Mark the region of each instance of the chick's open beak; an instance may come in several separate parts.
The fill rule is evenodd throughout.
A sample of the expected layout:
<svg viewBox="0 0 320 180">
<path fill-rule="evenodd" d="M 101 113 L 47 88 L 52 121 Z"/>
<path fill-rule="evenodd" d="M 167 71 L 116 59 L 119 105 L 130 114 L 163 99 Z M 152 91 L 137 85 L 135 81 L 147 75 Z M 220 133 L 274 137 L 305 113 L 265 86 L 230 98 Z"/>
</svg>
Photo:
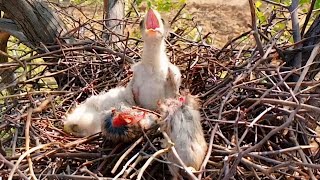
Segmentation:
<svg viewBox="0 0 320 180">
<path fill-rule="evenodd" d="M 146 16 L 145 25 L 147 33 L 151 35 L 156 33 L 157 31 L 160 27 L 160 23 L 158 18 L 154 12 L 154 11 L 155 10 L 149 9 Z"/>
</svg>

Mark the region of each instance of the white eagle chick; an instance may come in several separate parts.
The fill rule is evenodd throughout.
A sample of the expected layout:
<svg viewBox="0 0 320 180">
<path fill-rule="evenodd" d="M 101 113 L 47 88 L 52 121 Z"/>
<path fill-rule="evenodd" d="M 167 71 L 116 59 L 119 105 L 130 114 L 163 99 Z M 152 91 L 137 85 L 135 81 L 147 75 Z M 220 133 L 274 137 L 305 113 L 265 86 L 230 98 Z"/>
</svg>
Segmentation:
<svg viewBox="0 0 320 180">
<path fill-rule="evenodd" d="M 160 14 L 155 10 L 149 9 L 143 20 L 140 25 L 142 36 L 143 42 L 144 40 L 143 49 L 142 60 L 138 63 L 133 66 L 133 77 L 129 83 L 127 88 L 131 89 L 134 97 L 134 99 L 137 105 L 151 110 L 157 110 L 157 103 L 159 100 L 163 100 L 167 98 L 172 98 L 176 96 L 179 92 L 179 88 L 181 84 L 181 74 L 179 68 L 171 63 L 170 62 L 165 50 L 166 50 L 165 41 L 166 31 L 164 26 L 164 22 L 161 18 Z"/>
<path fill-rule="evenodd" d="M 67 114 L 64 124 L 64 131 L 65 131 L 73 135 L 78 137 L 82 137 L 92 135 L 96 133 L 101 132 L 101 126 L 103 118 L 100 116 L 104 116 L 102 112 L 118 105 L 122 103 L 130 106 L 134 105 L 133 97 L 131 92 L 127 89 L 123 87 L 118 87 L 111 89 L 107 92 L 104 92 L 97 95 L 92 96 L 85 101 L 79 105 L 75 107 L 75 108 L 71 113 Z"/>
</svg>

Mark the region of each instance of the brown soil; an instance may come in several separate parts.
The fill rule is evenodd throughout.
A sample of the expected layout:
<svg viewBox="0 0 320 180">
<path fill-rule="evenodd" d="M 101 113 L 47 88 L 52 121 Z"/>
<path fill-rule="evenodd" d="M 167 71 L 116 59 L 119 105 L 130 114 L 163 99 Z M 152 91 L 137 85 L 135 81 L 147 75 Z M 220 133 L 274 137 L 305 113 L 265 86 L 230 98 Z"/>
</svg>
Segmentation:
<svg viewBox="0 0 320 180">
<path fill-rule="evenodd" d="M 189 0 L 187 3 L 187 9 L 195 18 L 199 25 L 202 25 L 205 32 L 213 32 L 213 44 L 218 47 L 222 47 L 229 40 L 235 37 L 248 30 L 249 30 L 248 24 L 250 24 L 251 19 L 249 6 L 248 1 L 244 0 Z"/>
<path fill-rule="evenodd" d="M 229 40 L 241 34 L 249 29 L 248 24 L 250 24 L 251 19 L 249 5 L 247 0 L 188 0 L 186 8 L 188 14 L 189 14 L 194 18 L 198 25 L 203 28 L 203 34 L 210 32 L 213 34 L 210 36 L 213 40 L 213 45 L 217 47 L 221 47 L 225 45 Z M 101 19 L 102 15 L 102 6 L 91 6 L 89 7 L 81 8 L 83 12 L 87 17 L 97 19 Z M 74 11 L 77 13 L 74 15 L 80 19 L 84 19 L 83 21 L 86 21 L 81 13 Z M 166 14 L 162 14 L 169 19 Z M 92 15 L 92 12 L 95 12 L 95 15 Z M 177 13 L 176 11 L 173 13 Z M 73 12 L 69 12 L 70 14 Z"/>
</svg>

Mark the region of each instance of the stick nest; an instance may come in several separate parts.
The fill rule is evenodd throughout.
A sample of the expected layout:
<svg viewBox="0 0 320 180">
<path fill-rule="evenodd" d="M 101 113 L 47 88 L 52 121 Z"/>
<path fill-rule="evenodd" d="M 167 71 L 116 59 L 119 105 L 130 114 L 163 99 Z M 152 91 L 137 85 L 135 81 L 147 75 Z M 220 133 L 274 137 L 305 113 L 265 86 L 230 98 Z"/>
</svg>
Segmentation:
<svg viewBox="0 0 320 180">
<path fill-rule="evenodd" d="M 275 36 L 261 41 L 263 55 L 255 47 L 254 31 L 249 31 L 234 39 L 220 49 L 207 44 L 210 40 L 210 34 L 201 35 L 195 40 L 190 40 L 189 34 L 197 28 L 192 19 L 182 19 L 179 15 L 170 23 L 178 27 L 167 37 L 167 51 L 171 62 L 179 66 L 183 77 L 182 89 L 189 89 L 193 95 L 198 95 L 202 102 L 202 123 L 209 150 L 201 176 L 203 178 L 222 179 L 234 174 L 235 179 L 295 179 L 308 179 L 313 176 L 320 179 L 318 117 L 320 112 L 317 89 L 319 82 L 310 81 L 304 77 L 296 82 L 289 82 L 290 77 L 301 72 L 306 66 L 298 70 L 285 67 L 274 44 L 280 37 Z M 1 64 L 9 70 L 16 70 L 15 84 L 6 84 L 6 90 L 14 93 L 1 96 L 1 133 L 0 177 L 25 177 L 32 176 L 41 179 L 85 179 L 136 178 L 142 170 L 144 179 L 168 179 L 170 175 L 166 164 L 170 163 L 164 157 L 159 143 L 163 136 L 146 134 L 135 142 L 114 144 L 103 139 L 101 134 L 83 138 L 76 138 L 62 131 L 64 115 L 76 105 L 92 95 L 120 85 L 126 85 L 132 75 L 130 68 L 133 62 L 139 62 L 143 44 L 138 38 L 128 37 L 119 42 L 107 43 L 98 38 L 100 21 L 91 20 L 82 25 L 73 23 L 74 30 L 72 36 L 76 37 L 74 43 L 66 43 L 60 38 L 59 45 L 47 46 L 48 52 L 33 54 L 27 57 L 21 55 L 14 61 Z M 139 18 L 131 17 L 124 21 L 127 28 L 134 29 L 138 27 Z M 152 162 L 146 161 L 151 157 L 155 157 Z M 35 61 L 41 57 L 46 61 Z M 9 50 L 18 51 L 11 46 Z"/>
</svg>

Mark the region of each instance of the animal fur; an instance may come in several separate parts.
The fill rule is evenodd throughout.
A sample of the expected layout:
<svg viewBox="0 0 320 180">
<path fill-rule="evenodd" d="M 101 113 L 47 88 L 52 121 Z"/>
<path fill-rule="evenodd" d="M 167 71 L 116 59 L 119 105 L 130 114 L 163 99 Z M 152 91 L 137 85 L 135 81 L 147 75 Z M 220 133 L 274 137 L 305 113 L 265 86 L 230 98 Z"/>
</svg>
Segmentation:
<svg viewBox="0 0 320 180">
<path fill-rule="evenodd" d="M 173 143 L 176 150 L 181 159 L 187 167 L 191 167 L 192 169 L 199 170 L 202 162 L 206 154 L 207 148 L 207 144 L 205 140 L 204 135 L 200 121 L 200 113 L 198 109 L 197 100 L 190 95 L 175 99 L 167 99 L 162 103 L 160 103 L 159 107 L 162 117 L 159 123 L 162 131 L 165 131 L 168 135 Z M 169 168 L 171 173 L 172 173 L 173 179 L 181 179 L 186 174 L 176 166 L 170 164 Z M 167 155 L 168 160 L 174 163 L 179 164 L 176 158 L 172 152 L 169 152 Z"/>
<path fill-rule="evenodd" d="M 111 89 L 107 92 L 92 96 L 85 101 L 81 104 L 75 107 L 73 111 L 69 114 L 67 114 L 64 124 L 64 130 L 78 137 L 82 137 L 91 135 L 96 133 L 101 132 L 101 122 L 103 114 L 102 113 L 103 111 L 108 110 L 122 103 L 130 106 L 134 105 L 134 103 L 131 91 L 123 87 L 118 87 Z"/>
<path fill-rule="evenodd" d="M 178 67 L 169 62 L 169 59 L 166 54 L 165 47 L 165 40 L 166 31 L 162 20 L 160 15 L 157 11 L 150 9 L 141 24 L 142 39 L 144 40 L 143 52 L 141 61 L 133 66 L 133 77 L 129 83 L 128 88 L 132 90 L 134 98 L 136 104 L 144 108 L 152 110 L 156 110 L 158 100 L 163 100 L 167 98 L 173 98 L 178 94 L 181 83 L 181 75 L 180 71 Z M 148 23 L 150 20 L 154 24 L 156 24 L 154 29 L 148 29 Z"/>
<path fill-rule="evenodd" d="M 123 104 L 118 106 L 107 111 L 102 112 L 103 115 L 101 117 L 103 118 L 102 123 L 102 132 L 105 138 L 111 140 L 115 142 L 129 142 L 134 140 L 138 138 L 143 135 L 143 131 L 146 131 L 156 126 L 156 120 L 158 119 L 157 115 L 141 110 L 137 109 L 133 109 L 133 108 Z"/>
</svg>

